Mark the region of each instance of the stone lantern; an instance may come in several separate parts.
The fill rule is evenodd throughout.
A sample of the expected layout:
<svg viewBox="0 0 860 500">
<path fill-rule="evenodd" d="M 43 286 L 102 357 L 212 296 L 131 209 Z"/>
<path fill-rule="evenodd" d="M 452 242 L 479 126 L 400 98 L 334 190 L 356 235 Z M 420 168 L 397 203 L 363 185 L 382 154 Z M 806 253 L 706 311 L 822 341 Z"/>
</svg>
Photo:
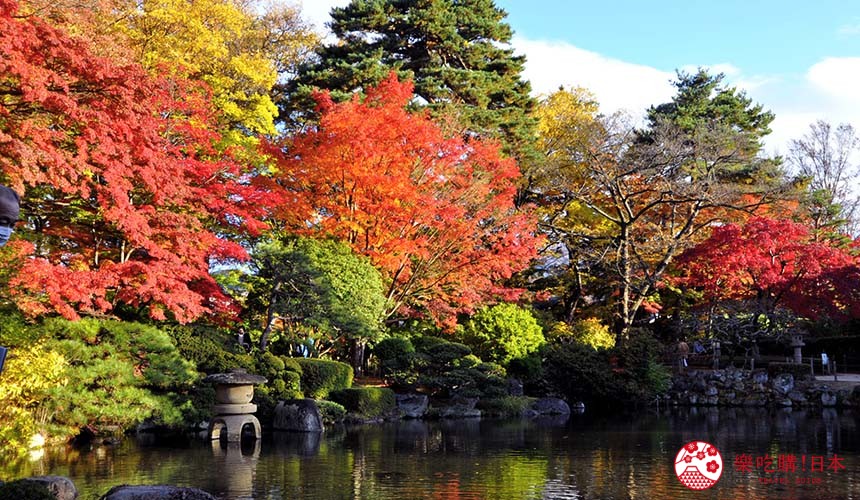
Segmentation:
<svg viewBox="0 0 860 500">
<path fill-rule="evenodd" d="M 794 332 L 796 333 L 792 333 L 790 346 L 794 348 L 794 363 L 798 364 L 802 364 L 802 353 L 801 348 L 806 345 L 803 340 L 803 334 L 799 332 Z"/>
<path fill-rule="evenodd" d="M 261 439 L 261 427 L 258 419 L 252 414 L 257 411 L 257 406 L 251 403 L 255 384 L 262 384 L 267 382 L 267 378 L 257 375 L 250 374 L 242 369 L 235 369 L 228 373 L 220 373 L 207 376 L 204 381 L 215 383 L 216 395 L 216 403 L 213 408 L 213 415 L 208 428 L 209 437 L 213 440 L 219 440 L 225 430 L 227 442 L 241 442 L 242 430 L 247 423 L 252 425 L 257 439 Z"/>
</svg>

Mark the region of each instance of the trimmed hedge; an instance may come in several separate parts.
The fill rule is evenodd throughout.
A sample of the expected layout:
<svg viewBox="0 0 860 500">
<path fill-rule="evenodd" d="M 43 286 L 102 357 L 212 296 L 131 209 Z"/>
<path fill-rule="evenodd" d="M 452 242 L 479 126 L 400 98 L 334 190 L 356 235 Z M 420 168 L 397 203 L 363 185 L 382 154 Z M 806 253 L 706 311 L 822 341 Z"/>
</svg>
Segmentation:
<svg viewBox="0 0 860 500">
<path fill-rule="evenodd" d="M 301 387 L 305 397 L 316 399 L 327 399 L 330 392 L 351 387 L 354 375 L 352 367 L 345 363 L 314 358 L 295 358 L 302 370 L 301 379 Z"/>
<path fill-rule="evenodd" d="M 316 401 L 322 420 L 325 427 L 342 423 L 347 413 L 346 409 L 340 404 L 333 401 L 323 400 Z"/>
<path fill-rule="evenodd" d="M 359 414 L 366 417 L 376 417 L 383 416 L 392 412 L 396 407 L 395 393 L 390 389 L 378 387 L 359 387 L 340 390 L 331 392 L 329 396 L 330 399 L 340 404 L 350 412 Z"/>
</svg>

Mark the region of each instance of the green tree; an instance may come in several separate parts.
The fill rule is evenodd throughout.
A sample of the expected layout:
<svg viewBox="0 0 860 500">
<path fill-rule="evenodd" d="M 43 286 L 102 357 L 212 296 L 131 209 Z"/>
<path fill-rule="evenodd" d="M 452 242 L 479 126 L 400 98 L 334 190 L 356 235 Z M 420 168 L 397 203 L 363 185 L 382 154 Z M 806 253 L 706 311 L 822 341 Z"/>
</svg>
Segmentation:
<svg viewBox="0 0 860 500">
<path fill-rule="evenodd" d="M 501 139 L 507 153 L 522 161 L 534 160 L 534 120 L 528 116 L 535 103 L 529 95 L 531 85 L 521 77 L 525 58 L 514 55 L 509 45 L 512 34 L 510 27 L 502 21 L 507 14 L 490 0 L 354 0 L 347 6 L 333 9 L 330 27 L 337 39 L 319 48 L 314 61 L 300 69 L 297 79 L 289 84 L 286 97 L 279 103 L 284 117 L 313 107 L 309 97 L 314 88 L 330 89 L 337 100 L 350 99 L 353 93 L 378 84 L 394 69 L 402 79 L 412 79 L 415 84 L 415 102 L 428 107 L 433 117 L 451 119 L 457 132 Z"/>
<path fill-rule="evenodd" d="M 264 329 L 260 342 L 261 349 L 265 350 L 277 318 L 294 327 L 304 325 L 345 337 L 350 345 L 349 357 L 355 371 L 360 374 L 366 343 L 378 338 L 382 332 L 382 320 L 386 305 L 382 277 L 367 258 L 356 254 L 344 243 L 333 240 L 319 240 L 307 238 L 295 238 L 280 242 L 272 242 L 259 245 L 252 256 L 256 272 L 247 304 L 252 311 L 263 316 Z"/>
<path fill-rule="evenodd" d="M 503 303 L 491 307 L 482 309 L 470 318 L 458 331 L 458 335 L 464 344 L 472 348 L 473 352 L 483 360 L 502 364 L 506 364 L 515 358 L 523 357 L 533 352 L 545 342 L 542 329 L 530 311 L 513 304 Z"/>
</svg>

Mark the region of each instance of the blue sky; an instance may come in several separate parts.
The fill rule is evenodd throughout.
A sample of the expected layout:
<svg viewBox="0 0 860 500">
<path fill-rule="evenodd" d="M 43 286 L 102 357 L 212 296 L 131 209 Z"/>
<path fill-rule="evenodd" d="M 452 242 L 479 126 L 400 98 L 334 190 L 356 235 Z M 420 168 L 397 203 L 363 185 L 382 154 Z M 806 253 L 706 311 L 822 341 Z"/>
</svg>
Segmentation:
<svg viewBox="0 0 860 500">
<path fill-rule="evenodd" d="M 769 153 L 785 154 L 789 140 L 802 136 L 814 120 L 822 119 L 835 123 L 847 122 L 860 129 L 860 0 L 670 0 L 606 0 L 602 1 L 522 0 L 496 0 L 496 4 L 509 13 L 507 20 L 514 30 L 513 49 L 527 58 L 524 76 L 531 81 L 535 95 L 547 94 L 561 86 L 583 86 L 594 92 L 604 113 L 623 110 L 638 118 L 648 106 L 668 101 L 675 92 L 671 84 L 677 69 L 691 71 L 700 66 L 725 74 L 727 83 L 739 88 L 777 115 L 766 143 Z M 348 0 L 304 0 L 303 11 L 307 18 L 321 27 L 331 6 L 348 4 Z"/>
<path fill-rule="evenodd" d="M 495 3 L 509 13 L 508 22 L 520 36 L 534 40 L 562 40 L 584 49 L 629 62 L 652 66 L 665 71 L 688 65 L 730 63 L 744 71 L 772 73 L 802 73 L 825 55 L 835 57 L 860 55 L 860 2 L 843 0 L 767 1 L 758 0 L 674 1 L 613 0 L 605 1 L 546 1 L 499 0 Z"/>
</svg>

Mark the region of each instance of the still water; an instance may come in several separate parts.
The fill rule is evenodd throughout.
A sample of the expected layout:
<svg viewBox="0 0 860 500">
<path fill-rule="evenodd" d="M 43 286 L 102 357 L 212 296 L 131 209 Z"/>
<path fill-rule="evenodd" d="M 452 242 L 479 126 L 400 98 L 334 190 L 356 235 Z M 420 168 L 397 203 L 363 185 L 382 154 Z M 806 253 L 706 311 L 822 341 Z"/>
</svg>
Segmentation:
<svg viewBox="0 0 860 500">
<path fill-rule="evenodd" d="M 661 412 L 649 410 L 623 415 L 575 415 L 566 420 L 514 420 L 408 421 L 330 431 L 322 435 L 285 433 L 267 434 L 261 442 L 232 446 L 191 439 L 188 443 L 164 445 L 143 438 L 129 439 L 117 446 L 99 446 L 82 450 L 50 450 L 39 460 L 13 468 L 0 465 L 0 478 L 8 480 L 29 475 L 56 474 L 72 477 L 84 499 L 97 498 L 112 486 L 119 484 L 170 484 L 199 487 L 225 499 L 537 499 L 629 499 L 700 498 L 739 499 L 860 499 L 860 414 L 832 410 L 684 409 Z M 724 471 L 715 486 L 703 491 L 690 491 L 676 478 L 673 460 L 683 444 L 694 440 L 708 441 L 720 451 Z"/>
</svg>

